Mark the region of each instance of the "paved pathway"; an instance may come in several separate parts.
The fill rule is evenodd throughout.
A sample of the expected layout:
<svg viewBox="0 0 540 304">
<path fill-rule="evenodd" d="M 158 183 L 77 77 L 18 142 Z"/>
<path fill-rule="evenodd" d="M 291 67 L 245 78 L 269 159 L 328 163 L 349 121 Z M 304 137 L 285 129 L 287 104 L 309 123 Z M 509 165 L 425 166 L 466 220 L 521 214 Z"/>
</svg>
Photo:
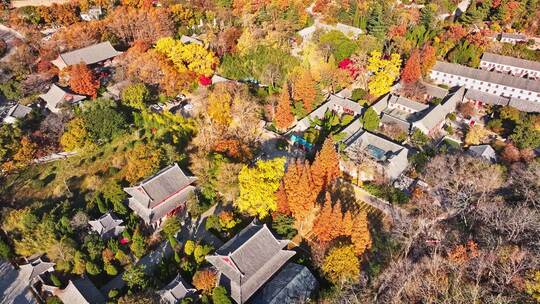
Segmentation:
<svg viewBox="0 0 540 304">
<path fill-rule="evenodd" d="M 18 278 L 20 274 L 10 263 L 4 261 L 0 261 L 0 303 L 13 304 L 36 304 L 38 303 L 29 288 L 26 281 Z"/>
<path fill-rule="evenodd" d="M 408 215 L 407 211 L 401 208 L 371 194 L 362 188 L 356 185 L 352 184 L 356 199 L 365 203 L 381 211 L 393 221 L 396 220 L 400 220 L 404 218 Z"/>
</svg>

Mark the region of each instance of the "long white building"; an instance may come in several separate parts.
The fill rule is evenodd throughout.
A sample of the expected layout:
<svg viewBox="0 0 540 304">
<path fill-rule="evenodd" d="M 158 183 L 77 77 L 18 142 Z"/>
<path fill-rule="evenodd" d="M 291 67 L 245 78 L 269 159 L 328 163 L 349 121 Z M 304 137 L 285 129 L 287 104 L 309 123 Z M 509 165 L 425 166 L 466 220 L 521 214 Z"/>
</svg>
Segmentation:
<svg viewBox="0 0 540 304">
<path fill-rule="evenodd" d="M 433 68 L 430 75 L 431 79 L 436 83 L 443 84 L 450 86 L 464 86 L 468 91 L 471 90 L 484 94 L 476 94 L 479 96 L 485 96 L 487 100 L 477 100 L 486 103 L 494 103 L 486 97 L 491 96 L 504 99 L 503 105 L 509 105 L 523 111 L 532 112 L 540 112 L 540 81 L 522 78 L 497 72 L 471 68 L 462 65 L 443 62 L 438 61 Z"/>
<path fill-rule="evenodd" d="M 499 55 L 491 53 L 484 53 L 481 60 L 480 64 L 480 68 L 490 71 L 494 71 L 502 73 L 510 74 L 515 76 L 527 78 L 532 79 L 540 79 L 540 62 L 533 61 L 527 60 L 506 56 Z"/>
</svg>

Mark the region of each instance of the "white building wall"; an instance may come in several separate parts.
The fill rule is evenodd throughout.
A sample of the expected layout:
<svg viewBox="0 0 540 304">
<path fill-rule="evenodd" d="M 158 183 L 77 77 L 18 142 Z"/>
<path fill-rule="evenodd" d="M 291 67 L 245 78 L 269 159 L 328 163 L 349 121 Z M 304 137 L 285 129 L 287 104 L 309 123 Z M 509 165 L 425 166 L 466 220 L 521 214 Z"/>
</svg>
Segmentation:
<svg viewBox="0 0 540 304">
<path fill-rule="evenodd" d="M 497 84 L 489 83 L 482 81 L 461 76 L 449 74 L 433 70 L 430 75 L 433 80 L 438 83 L 441 83 L 453 86 L 462 86 L 468 89 L 473 89 L 484 92 L 506 97 L 512 97 L 532 101 L 540 102 L 540 93 L 530 91 L 506 86 Z"/>
<path fill-rule="evenodd" d="M 526 74 L 531 78 L 539 78 L 540 76 L 540 71 L 535 70 L 516 67 L 514 66 L 491 62 L 482 60 L 480 64 L 480 67 L 485 69 L 489 69 L 489 70 L 493 69 L 496 71 L 504 73 L 509 73 L 509 71 L 512 75 L 521 76 Z"/>
</svg>

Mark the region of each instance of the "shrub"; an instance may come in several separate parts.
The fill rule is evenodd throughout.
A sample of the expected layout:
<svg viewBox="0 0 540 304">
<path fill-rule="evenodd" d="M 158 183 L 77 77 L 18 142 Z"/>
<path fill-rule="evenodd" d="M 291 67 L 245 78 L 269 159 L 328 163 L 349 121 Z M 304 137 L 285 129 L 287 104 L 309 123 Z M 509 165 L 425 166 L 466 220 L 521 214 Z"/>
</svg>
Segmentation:
<svg viewBox="0 0 540 304">
<path fill-rule="evenodd" d="M 232 304 L 231 300 L 230 299 L 227 294 L 227 292 L 225 288 L 221 286 L 218 286 L 213 289 L 212 294 L 212 302 L 215 304 Z"/>
<path fill-rule="evenodd" d="M 113 289 L 109 291 L 108 296 L 109 299 L 115 298 L 119 293 L 120 292 L 116 289 Z"/>
<path fill-rule="evenodd" d="M 195 247 L 195 242 L 192 240 L 187 240 L 184 246 L 184 253 L 189 256 L 193 254 Z"/>
<path fill-rule="evenodd" d="M 53 273 L 51 273 L 50 276 L 50 278 L 55 287 L 60 287 L 62 284 L 59 278 Z"/>
<path fill-rule="evenodd" d="M 205 225 L 206 230 L 213 230 L 219 232 L 221 231 L 221 227 L 219 219 L 219 217 L 215 215 L 210 215 L 212 216 L 208 216 L 206 220 Z"/>
<path fill-rule="evenodd" d="M 107 264 L 105 264 L 104 268 L 106 273 L 111 276 L 115 276 L 119 273 L 118 272 L 115 266 L 109 263 Z"/>
<path fill-rule="evenodd" d="M 11 258 L 13 256 L 13 252 L 10 246 L 2 239 L 0 239 L 0 257 L 6 260 Z"/>
<path fill-rule="evenodd" d="M 87 261 L 86 264 L 86 270 L 88 274 L 92 275 L 96 275 L 100 274 L 102 270 L 100 269 L 98 265 L 90 261 Z"/>
<path fill-rule="evenodd" d="M 354 101 L 365 100 L 368 93 L 366 90 L 359 88 L 357 88 L 352 91 L 350 99 Z"/>
</svg>

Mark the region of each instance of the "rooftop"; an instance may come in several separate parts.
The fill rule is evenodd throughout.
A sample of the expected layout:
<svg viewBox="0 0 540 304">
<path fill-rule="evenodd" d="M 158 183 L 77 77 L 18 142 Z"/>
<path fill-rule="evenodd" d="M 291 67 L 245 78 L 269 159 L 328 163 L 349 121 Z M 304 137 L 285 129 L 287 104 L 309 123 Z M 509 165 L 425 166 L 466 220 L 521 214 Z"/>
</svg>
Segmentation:
<svg viewBox="0 0 540 304">
<path fill-rule="evenodd" d="M 89 221 L 90 226 L 91 226 L 93 231 L 97 232 L 100 236 L 104 236 L 108 234 L 118 235 L 122 231 L 126 228 L 120 225 L 124 222 L 122 220 L 117 218 L 109 212 L 100 217 L 98 220 Z"/>
<path fill-rule="evenodd" d="M 85 99 L 86 97 L 82 95 L 73 94 L 55 84 L 52 84 L 48 91 L 44 94 L 38 96 L 46 102 L 49 109 L 54 112 L 58 110 L 58 105 L 64 102 L 71 102 L 75 103 Z"/>
<path fill-rule="evenodd" d="M 191 288 L 189 284 L 184 281 L 179 273 L 174 280 L 173 280 L 162 289 L 157 292 L 160 296 L 164 304 L 175 304 L 187 296 L 192 295 L 196 293 L 196 289 Z"/>
<path fill-rule="evenodd" d="M 58 58 L 51 62 L 62 69 L 68 66 L 78 64 L 82 62 L 83 63 L 88 65 L 97 63 L 114 57 L 122 53 L 117 51 L 116 51 L 109 41 L 96 44 L 87 47 L 64 53 L 60 54 Z"/>
<path fill-rule="evenodd" d="M 254 304 L 271 304 L 294 303 L 306 303 L 309 299 L 314 291 L 318 288 L 318 283 L 316 279 L 307 267 L 293 263 L 289 263 L 262 288 L 255 294 L 251 301 Z"/>
<path fill-rule="evenodd" d="M 9 110 L 7 114 L 8 117 L 20 118 L 24 118 L 27 115 L 32 111 L 32 108 L 29 107 L 18 103 L 11 108 Z"/>
<path fill-rule="evenodd" d="M 253 222 L 238 234 L 217 250 L 215 255 L 207 256 L 206 259 L 217 268 L 220 273 L 220 282 L 227 288 L 228 288 L 232 298 L 238 303 L 244 303 L 284 265 L 296 252 L 282 249 L 290 242 L 276 239 L 264 223 L 262 226 Z"/>
<path fill-rule="evenodd" d="M 56 295 L 61 299 L 63 303 L 78 304 L 105 304 L 106 301 L 105 298 L 90 280 L 86 278 L 78 278 L 80 279 L 70 280 L 65 289 L 58 291 Z"/>
<path fill-rule="evenodd" d="M 487 52 L 482 55 L 482 61 L 505 65 L 510 66 L 531 70 L 540 71 L 540 62 L 521 59 L 513 57 L 508 56 L 504 56 L 492 53 Z"/>
</svg>

